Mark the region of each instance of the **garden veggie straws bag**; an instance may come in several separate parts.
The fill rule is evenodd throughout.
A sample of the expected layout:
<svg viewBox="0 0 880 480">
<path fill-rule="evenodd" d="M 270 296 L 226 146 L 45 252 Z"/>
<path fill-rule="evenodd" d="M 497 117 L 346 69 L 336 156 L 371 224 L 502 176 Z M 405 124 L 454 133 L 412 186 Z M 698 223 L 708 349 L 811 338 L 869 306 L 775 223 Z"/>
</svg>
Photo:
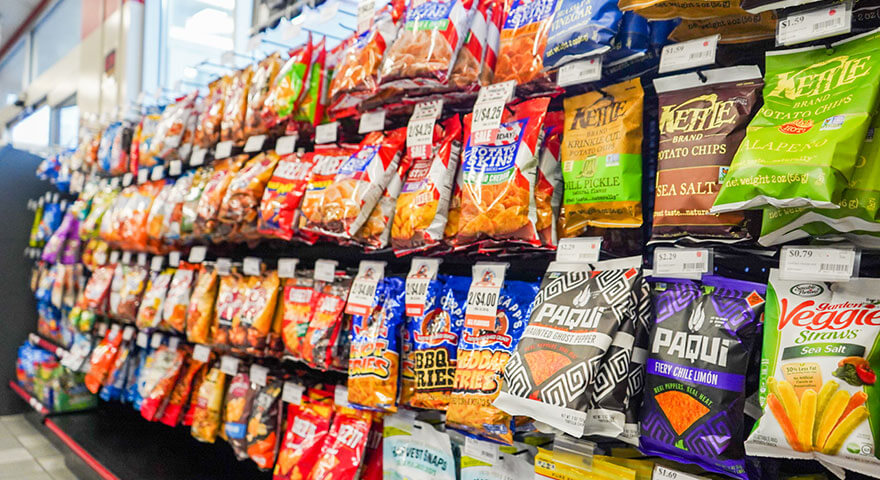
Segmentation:
<svg viewBox="0 0 880 480">
<path fill-rule="evenodd" d="M 561 218 L 561 238 L 574 237 L 583 234 L 589 226 L 612 228 L 624 227 L 633 228 L 642 225 L 642 208 L 641 201 L 643 92 L 640 81 L 636 79 L 605 87 L 603 91 L 595 91 L 565 99 L 565 128 L 562 140 L 562 171 L 565 184 Z"/>
<path fill-rule="evenodd" d="M 543 54 L 544 69 L 553 69 L 572 61 L 604 53 L 609 50 L 612 39 L 616 36 L 622 15 L 614 0 L 558 0 L 559 4 L 549 28 L 547 44 Z"/>
<path fill-rule="evenodd" d="M 741 212 L 712 215 L 709 211 L 727 172 L 731 161 L 745 133 L 745 128 L 759 101 L 758 90 L 762 85 L 761 74 L 757 66 L 740 66 L 702 71 L 708 80 L 703 81 L 694 73 L 658 78 L 653 81 L 659 97 L 659 150 L 652 234 L 652 241 L 672 241 L 683 239 L 694 241 L 709 240 L 728 242 L 746 240 L 750 238 L 745 215 Z"/>
<path fill-rule="evenodd" d="M 769 205 L 779 208 L 809 206 L 824 208 L 836 208 L 844 189 L 852 177 L 858 154 L 875 108 L 880 82 L 880 30 L 835 43 L 830 51 L 824 46 L 771 52 L 767 54 L 763 106 L 749 125 L 747 133 L 734 158 L 711 212 L 720 213 Z"/>
<path fill-rule="evenodd" d="M 877 382 L 877 373 L 880 369 L 880 310 L 877 306 L 878 279 L 855 278 L 847 282 L 834 283 L 781 280 L 779 270 L 770 271 L 761 368 L 761 398 L 764 412 L 745 445 L 749 455 L 791 458 L 815 458 L 824 463 L 873 476 L 880 470 L 880 387 Z"/>
<path fill-rule="evenodd" d="M 640 447 L 643 452 L 698 465 L 707 470 L 746 479 L 746 464 L 742 443 L 744 434 L 743 413 L 748 365 L 752 349 L 759 334 L 761 314 L 764 306 L 764 285 L 705 275 L 701 282 L 680 279 L 658 280 L 654 285 L 654 300 L 657 316 L 650 338 L 645 383 L 645 399 L 642 409 Z"/>
</svg>

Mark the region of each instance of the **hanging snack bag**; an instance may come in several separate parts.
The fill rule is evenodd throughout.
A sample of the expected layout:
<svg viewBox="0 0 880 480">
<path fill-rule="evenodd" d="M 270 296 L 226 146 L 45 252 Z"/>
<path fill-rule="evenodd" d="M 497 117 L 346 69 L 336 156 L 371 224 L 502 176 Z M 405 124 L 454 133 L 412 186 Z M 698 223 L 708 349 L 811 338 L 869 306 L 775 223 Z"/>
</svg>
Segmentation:
<svg viewBox="0 0 880 480">
<path fill-rule="evenodd" d="M 748 221 L 742 211 L 716 215 L 708 213 L 728 172 L 730 163 L 745 134 L 745 127 L 759 104 L 758 90 L 762 84 L 760 71 L 757 66 L 739 66 L 703 71 L 705 82 L 695 73 L 664 77 L 653 80 L 659 99 L 659 148 L 652 234 L 652 241 L 674 241 L 680 239 L 695 241 L 707 240 L 727 242 L 749 240 Z"/>
<path fill-rule="evenodd" d="M 218 275 L 215 270 L 202 267 L 199 272 L 192 293 L 187 311 L 186 326 L 187 340 L 192 343 L 198 343 L 205 344 L 210 342 L 211 328 L 213 322 L 215 302 L 218 290 Z"/>
<path fill-rule="evenodd" d="M 303 361 L 312 367 L 322 370 L 328 370 L 333 362 L 333 349 L 342 333 L 343 319 L 343 313 L 352 279 L 348 276 L 338 276 L 333 283 L 317 282 L 315 287 L 317 295 L 313 300 L 315 306 L 308 327 L 305 338 L 301 339 L 300 346 Z"/>
<path fill-rule="evenodd" d="M 208 148 L 219 142 L 221 123 L 225 106 L 224 100 L 226 90 L 232 81 L 230 77 L 226 76 L 214 81 L 208 85 L 209 92 L 203 102 L 203 109 L 199 117 L 193 140 L 194 145 L 203 148 Z"/>
<path fill-rule="evenodd" d="M 109 376 L 110 370 L 113 366 L 123 338 L 122 330 L 118 324 L 113 324 L 104 338 L 100 340 L 98 344 L 91 353 L 89 361 L 89 369 L 84 378 L 84 383 L 87 389 L 94 394 L 97 394 Z"/>
<path fill-rule="evenodd" d="M 257 389 L 252 388 L 249 375 L 246 371 L 247 367 L 240 367 L 240 371 L 232 377 L 227 390 L 223 410 L 223 417 L 225 438 L 233 449 L 237 459 L 241 460 L 248 459 L 246 438 L 247 426 Z"/>
<path fill-rule="evenodd" d="M 374 251 L 386 248 L 389 242 L 391 230 L 391 222 L 396 210 L 396 204 L 402 188 L 403 183 L 411 164 L 410 156 L 404 156 L 381 197 L 367 220 L 354 236 L 354 240 L 358 243 L 364 245 L 366 251 Z"/>
<path fill-rule="evenodd" d="M 327 85 L 326 78 L 327 73 L 326 68 L 327 60 L 326 41 L 323 37 L 318 43 L 313 54 L 313 59 L 309 76 L 306 83 L 304 94 L 294 118 L 298 122 L 314 126 L 318 125 L 323 118 Z"/>
<path fill-rule="evenodd" d="M 304 81 L 308 77 L 313 51 L 312 37 L 309 33 L 307 43 L 292 52 L 290 57 L 280 70 L 273 84 L 265 101 L 261 115 L 266 126 L 270 129 L 283 128 L 296 112 L 299 102 L 303 95 L 305 85 Z"/>
<path fill-rule="evenodd" d="M 467 139 L 462 158 L 461 173 L 461 210 L 455 242 L 457 246 L 463 247 L 484 239 L 517 241 L 534 245 L 540 243 L 535 226 L 536 214 L 533 193 L 538 163 L 537 156 L 544 119 L 550 98 L 536 98 L 519 104 L 506 111 L 495 141 L 484 145 L 474 145 L 471 130 L 472 113 L 465 117 L 465 135 Z"/>
<path fill-rule="evenodd" d="M 253 73 L 252 80 L 247 93 L 247 100 L 244 124 L 244 137 L 248 137 L 268 133 L 261 113 L 269 96 L 271 88 L 275 83 L 281 64 L 281 56 L 280 52 L 274 52 L 257 64 Z"/>
<path fill-rule="evenodd" d="M 456 463 L 450 438 L 446 433 L 438 431 L 429 423 L 407 418 L 393 419 L 389 417 L 386 421 L 387 424 L 384 435 L 382 466 L 384 478 L 395 479 L 448 480 L 456 480 Z M 409 452 L 421 452 L 417 455 L 409 454 Z"/>
<path fill-rule="evenodd" d="M 876 371 L 880 371 L 880 325 L 876 297 L 880 281 L 872 278 L 854 278 L 847 282 L 829 283 L 804 279 L 782 280 L 780 270 L 770 271 L 761 364 L 761 402 L 764 413 L 746 442 L 746 451 L 750 455 L 802 459 L 814 458 L 824 463 L 873 477 L 880 467 L 880 426 L 877 422 L 880 400 Z"/>
<path fill-rule="evenodd" d="M 555 69 L 566 63 L 604 53 L 611 49 L 611 44 L 618 32 L 618 28 L 622 15 L 616 2 L 604 0 L 556 0 L 559 2 L 548 31 L 546 48 L 543 52 L 543 65 L 545 69 Z"/>
<path fill-rule="evenodd" d="M 720 34 L 719 44 L 738 44 L 772 39 L 776 38 L 777 22 L 778 17 L 775 11 L 768 11 L 757 15 L 745 13 L 736 14 L 718 18 L 711 18 L 696 20 L 684 20 L 670 33 L 669 39 L 675 42 L 683 42 L 717 34 Z"/>
<path fill-rule="evenodd" d="M 564 238 L 580 236 L 590 227 L 621 228 L 636 228 L 642 225 L 642 206 L 641 201 L 643 92 L 640 82 L 638 78 L 609 86 L 604 89 L 565 99 L 565 128 L 562 140 L 562 169 L 565 186 L 560 222 L 561 228 L 560 237 Z"/>
<path fill-rule="evenodd" d="M 704 469 L 740 478 L 747 478 L 745 466 L 743 410 L 745 401 L 746 375 L 752 350 L 760 330 L 759 322 L 764 306 L 764 285 L 704 275 L 702 281 L 657 279 L 652 288 L 657 318 L 650 335 L 645 384 L 645 400 L 642 408 L 640 446 L 642 452 L 698 465 Z"/>
<path fill-rule="evenodd" d="M 315 464 L 307 478 L 309 480 L 342 480 L 354 478 L 364 456 L 368 435 L 371 427 L 373 414 L 371 412 L 344 407 L 340 407 L 335 416 L 329 433 L 325 436 L 321 452 Z"/>
<path fill-rule="evenodd" d="M 119 301 L 118 306 L 115 312 L 118 319 L 131 323 L 136 321 L 138 311 L 147 282 L 148 272 L 147 268 L 140 265 L 132 265 L 125 268 L 125 273 L 119 295 Z"/>
<path fill-rule="evenodd" d="M 432 153 L 429 157 L 414 159 L 399 196 L 391 229 L 392 246 L 398 256 L 435 247 L 441 243 L 445 226 L 461 149 L 461 119 L 456 115 L 435 126 Z"/>
<path fill-rule="evenodd" d="M 503 370 L 525 328 L 531 313 L 532 302 L 538 291 L 538 285 L 525 282 L 506 280 L 500 292 L 493 329 L 482 329 L 464 326 L 458 347 L 454 386 L 446 416 L 447 425 L 481 437 L 508 444 L 513 442 L 513 418 L 492 404 L 500 390 Z"/>
<path fill-rule="evenodd" d="M 178 380 L 186 355 L 183 350 L 173 351 L 163 345 L 153 353 L 156 359 L 150 372 L 149 378 L 145 380 L 144 396 L 140 408 L 141 417 L 149 421 L 157 421 L 161 415 Z"/>
<path fill-rule="evenodd" d="M 248 104 L 248 92 L 250 87 L 253 74 L 253 70 L 250 65 L 242 70 L 238 71 L 232 78 L 227 89 L 224 93 L 224 108 L 221 123 L 220 141 L 233 141 L 237 144 L 242 144 L 245 140 L 244 130 L 246 113 Z"/>
<path fill-rule="evenodd" d="M 305 479 L 312 469 L 322 452 L 325 439 L 330 431 L 334 410 L 333 404 L 326 401 L 320 401 L 310 398 L 318 392 L 310 389 L 309 396 L 303 396 L 301 404 L 290 403 L 287 407 L 287 425 L 284 438 L 281 445 L 274 471 L 273 480 L 298 480 Z M 328 396 L 333 394 L 325 392 Z"/>
<path fill-rule="evenodd" d="M 149 250 L 155 253 L 159 252 L 162 245 L 168 223 L 168 219 L 175 205 L 173 201 L 173 195 L 176 189 L 176 183 L 169 179 L 158 193 L 149 211 L 146 224 L 147 234 L 147 245 Z"/>
<path fill-rule="evenodd" d="M 355 315 L 352 320 L 352 331 L 351 350 L 348 369 L 348 402 L 371 410 L 388 411 L 395 411 L 398 386 L 398 373 L 400 365 L 397 342 L 399 330 L 405 318 L 404 282 L 401 278 L 385 277 L 377 289 L 372 310 L 367 316 Z"/>
<path fill-rule="evenodd" d="M 247 454 L 257 465 L 260 470 L 267 471 L 272 468 L 275 462 L 278 445 L 279 430 L 281 425 L 281 397 L 283 382 L 276 378 L 269 378 L 266 385 L 260 388 L 254 400 L 249 417 L 246 436 L 247 444 Z"/>
<path fill-rule="evenodd" d="M 201 372 L 204 374 L 205 363 L 198 361 L 190 355 L 186 359 L 181 371 L 180 375 L 158 420 L 164 424 L 173 427 L 177 426 L 181 421 L 184 413 L 184 409 L 191 395 L 197 397 L 197 388 L 193 389 L 196 377 Z M 195 395 L 191 393 L 195 391 Z"/>
<path fill-rule="evenodd" d="M 221 427 L 221 410 L 225 392 L 226 375 L 215 365 L 210 369 L 199 387 L 195 402 L 191 432 L 192 436 L 199 441 L 213 444 Z"/>
<path fill-rule="evenodd" d="M 153 273 L 148 283 L 138 310 L 136 321 L 136 325 L 138 329 L 147 329 L 156 328 L 159 324 L 162 318 L 163 305 L 172 277 L 174 273 L 174 269 L 169 268 L 162 271 Z"/>
<path fill-rule="evenodd" d="M 221 160 L 215 163 L 211 177 L 207 181 L 198 201 L 197 216 L 194 225 L 193 233 L 197 236 L 207 236 L 214 232 L 218 221 L 218 214 L 221 208 L 229 184 L 248 158 L 246 154 Z"/>
<path fill-rule="evenodd" d="M 301 358 L 302 343 L 306 335 L 318 294 L 314 288 L 314 281 L 310 275 L 299 273 L 292 279 L 288 280 L 283 289 L 282 300 L 282 336 L 286 353 L 297 359 Z"/>
<path fill-rule="evenodd" d="M 231 180 L 226 191 L 218 213 L 218 219 L 220 223 L 224 224 L 220 234 L 234 230 L 246 230 L 246 226 L 256 227 L 257 218 L 259 214 L 260 201 L 263 196 L 266 185 L 272 176 L 280 157 L 273 151 L 268 151 L 257 155 L 248 161 L 244 166 Z"/>
<path fill-rule="evenodd" d="M 175 271 L 168 287 L 162 308 L 162 323 L 175 331 L 183 334 L 186 330 L 186 315 L 188 307 L 190 303 L 190 294 L 192 290 L 194 276 L 197 269 L 196 265 L 181 262 Z"/>
<path fill-rule="evenodd" d="M 262 351 L 266 346 L 266 341 L 273 319 L 279 294 L 280 282 L 277 270 L 272 270 L 255 277 L 256 281 L 249 284 L 249 288 L 244 292 L 245 296 L 242 307 L 232 330 L 231 345 L 238 347 L 245 347 L 257 352 Z"/>
<path fill-rule="evenodd" d="M 320 226 L 323 222 L 323 207 L 327 193 L 342 165 L 352 155 L 356 153 L 351 149 L 346 148 L 326 147 L 316 148 L 315 151 L 305 154 L 306 161 L 313 164 L 305 194 L 302 200 L 301 211 L 302 215 L 301 223 L 306 229 L 310 225 Z"/>
<path fill-rule="evenodd" d="M 193 235 L 195 224 L 198 217 L 198 205 L 203 192 L 214 171 L 213 165 L 198 168 L 193 175 L 190 188 L 185 196 L 181 206 L 181 212 L 179 232 L 182 240 L 189 240 Z"/>
<path fill-rule="evenodd" d="M 540 87 L 550 86 L 549 78 L 544 71 L 543 58 L 546 49 L 550 27 L 556 7 L 557 0 L 534 1 L 530 0 L 513 0 L 504 2 L 506 15 L 500 34 L 500 49 L 492 83 L 498 83 L 513 80 L 522 85 L 534 82 Z"/>
<path fill-rule="evenodd" d="M 289 241 L 293 238 L 296 215 L 307 188 L 309 179 L 316 156 L 312 155 L 289 154 L 281 157 L 265 188 L 260 206 L 260 216 L 258 230 L 262 235 L 280 238 Z"/>
<path fill-rule="evenodd" d="M 564 114 L 561 110 L 553 112 L 548 112 L 543 129 L 543 144 L 540 151 L 536 185 L 534 195 L 536 206 L 536 228 L 543 247 L 555 248 L 558 239 L 557 224 L 563 196 L 563 178 L 561 169 L 560 154 L 561 139 L 564 126 Z"/>
<path fill-rule="evenodd" d="M 624 11 L 632 10 L 651 20 L 668 20 L 678 17 L 689 20 L 704 19 L 732 15 L 745 14 L 744 10 L 739 7 L 739 3 L 726 1 L 712 0 L 696 3 L 680 0 L 620 0 L 618 4 L 620 9 Z"/>
<path fill-rule="evenodd" d="M 736 153 L 710 213 L 720 213 L 766 206 L 781 208 L 809 206 L 820 208 L 837 208 L 843 191 L 851 180 L 859 150 L 876 107 L 880 77 L 877 73 L 879 67 L 880 30 L 835 43 L 830 50 L 823 46 L 768 52 L 763 97 L 764 104 L 749 125 L 746 136 Z M 826 80 L 815 84 L 809 83 L 818 77 Z"/>
<path fill-rule="evenodd" d="M 488 23 L 492 2 L 488 0 L 476 0 L 476 8 L 471 20 L 467 35 L 458 53 L 449 78 L 449 85 L 452 89 L 460 91 L 474 91 L 480 88 L 480 77 L 482 65 L 485 60 L 486 46 L 488 31 Z"/>
<path fill-rule="evenodd" d="M 211 327 L 211 341 L 213 345 L 223 348 L 231 347 L 230 333 L 243 305 L 247 288 L 252 285 L 247 279 L 235 270 L 220 277 L 216 299 L 213 323 Z"/>
<path fill-rule="evenodd" d="M 114 264 L 100 266 L 94 270 L 86 284 L 81 306 L 85 310 L 89 310 L 97 312 L 105 311 L 109 296 L 111 284 L 117 266 Z"/>
</svg>

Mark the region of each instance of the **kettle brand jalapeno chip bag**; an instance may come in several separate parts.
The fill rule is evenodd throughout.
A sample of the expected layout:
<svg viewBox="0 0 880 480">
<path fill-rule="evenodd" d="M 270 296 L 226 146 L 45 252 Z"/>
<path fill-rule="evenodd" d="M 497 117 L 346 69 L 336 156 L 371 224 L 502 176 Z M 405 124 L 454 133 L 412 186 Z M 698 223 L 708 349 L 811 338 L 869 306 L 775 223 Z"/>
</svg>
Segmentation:
<svg viewBox="0 0 880 480">
<path fill-rule="evenodd" d="M 707 470 L 747 479 L 742 439 L 744 435 L 743 413 L 749 355 L 757 338 L 764 301 L 764 285 L 712 276 L 704 276 L 701 282 L 682 279 L 658 279 L 653 287 L 656 321 L 650 336 L 645 382 L 645 400 L 642 408 L 640 446 L 644 453 L 698 465 Z"/>
<path fill-rule="evenodd" d="M 880 467 L 880 389 L 877 384 L 876 371 L 880 369 L 880 309 L 877 298 L 880 291 L 880 279 L 854 278 L 848 282 L 832 283 L 782 279 L 780 270 L 770 271 L 761 366 L 761 401 L 764 413 L 746 442 L 748 455 L 806 459 L 813 458 L 825 463 L 875 477 Z"/>
<path fill-rule="evenodd" d="M 836 208 L 843 190 L 851 179 L 859 151 L 875 108 L 880 82 L 880 29 L 833 44 L 830 50 L 823 46 L 768 52 L 763 96 L 764 104 L 748 127 L 746 136 L 737 152 L 712 208 L 711 213 L 721 213 L 770 205 L 777 208 L 810 206 L 822 208 Z"/>
</svg>

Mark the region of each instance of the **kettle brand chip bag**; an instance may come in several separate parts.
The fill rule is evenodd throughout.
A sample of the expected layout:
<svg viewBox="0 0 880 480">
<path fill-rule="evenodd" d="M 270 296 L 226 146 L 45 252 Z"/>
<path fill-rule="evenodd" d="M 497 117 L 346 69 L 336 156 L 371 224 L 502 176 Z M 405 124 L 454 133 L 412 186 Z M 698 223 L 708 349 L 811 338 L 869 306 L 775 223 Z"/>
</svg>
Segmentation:
<svg viewBox="0 0 880 480">
<path fill-rule="evenodd" d="M 650 336 L 645 382 L 645 400 L 642 408 L 640 446 L 644 453 L 698 465 L 707 470 L 747 479 L 742 441 L 744 436 L 743 411 L 745 400 L 746 376 L 750 353 L 757 339 L 764 302 L 765 285 L 705 275 L 700 282 L 683 279 L 657 279 L 653 287 L 656 321 Z"/>
<path fill-rule="evenodd" d="M 562 141 L 561 159 L 564 184 L 563 204 L 560 215 L 561 238 L 580 236 L 590 226 L 614 228 L 626 227 L 635 228 L 642 224 L 641 196 L 643 91 L 638 78 L 610 86 L 604 89 L 565 99 L 565 125 Z"/>
<path fill-rule="evenodd" d="M 875 477 L 880 469 L 880 393 L 875 372 L 880 369 L 880 309 L 877 294 L 880 290 L 880 279 L 854 278 L 848 282 L 832 283 L 782 279 L 780 270 L 770 271 L 761 366 L 761 401 L 764 413 L 746 442 L 748 455 L 804 459 L 813 458 L 823 463 Z"/>
<path fill-rule="evenodd" d="M 714 215 L 709 213 L 736 150 L 745 134 L 745 128 L 758 103 L 758 90 L 763 84 L 758 66 L 738 66 L 704 71 L 705 82 L 695 73 L 664 77 L 653 80 L 659 99 L 659 148 L 652 235 L 652 241 L 672 241 L 683 239 L 694 241 L 708 240 L 732 242 L 750 239 L 744 212 L 734 212 Z"/>
<path fill-rule="evenodd" d="M 875 108 L 880 82 L 880 29 L 833 44 L 830 50 L 823 46 L 767 52 L 763 106 L 749 125 L 746 136 L 737 152 L 712 208 L 711 213 L 721 213 L 770 205 L 779 208 L 809 206 L 835 209 L 845 187 L 851 179 L 859 151 Z"/>
</svg>

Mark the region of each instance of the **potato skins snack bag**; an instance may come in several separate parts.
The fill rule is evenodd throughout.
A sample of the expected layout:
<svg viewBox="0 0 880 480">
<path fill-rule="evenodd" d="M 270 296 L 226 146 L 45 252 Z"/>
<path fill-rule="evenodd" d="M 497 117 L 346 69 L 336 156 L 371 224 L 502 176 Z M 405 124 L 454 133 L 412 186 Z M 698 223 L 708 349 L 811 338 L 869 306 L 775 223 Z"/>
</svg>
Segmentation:
<svg viewBox="0 0 880 480">
<path fill-rule="evenodd" d="M 324 440 L 329 433 L 334 412 L 333 405 L 327 402 L 314 401 L 304 397 L 301 405 L 287 404 L 287 425 L 284 439 L 281 445 L 274 471 L 273 480 L 287 480 L 304 479 L 310 473 L 322 451 Z"/>
<path fill-rule="evenodd" d="M 533 82 L 542 87 L 549 86 L 549 78 L 544 71 L 543 58 L 553 15 L 557 7 L 557 0 L 513 0 L 505 1 L 506 17 L 500 33 L 500 49 L 492 83 L 500 83 L 514 79 L 519 86 Z"/>
<path fill-rule="evenodd" d="M 393 427 L 386 426 L 383 437 L 383 456 L 382 460 L 383 478 L 389 480 L 406 480 L 410 479 L 431 480 L 456 480 L 456 465 L 449 436 L 445 433 L 437 430 L 429 423 L 417 420 L 408 422 L 395 422 Z"/>
<path fill-rule="evenodd" d="M 357 471 L 363 458 L 372 421 L 372 413 L 341 406 L 336 413 L 329 433 L 325 436 L 321 452 L 315 464 L 307 478 L 309 480 L 344 480 L 353 478 Z"/>
<path fill-rule="evenodd" d="M 844 190 L 850 180 L 876 104 L 880 79 L 880 31 L 875 31 L 835 43 L 832 51 L 823 46 L 768 52 L 763 96 L 764 104 L 749 125 L 746 136 L 736 153 L 711 212 L 718 213 L 768 206 L 780 208 L 811 206 L 822 208 L 836 208 Z"/>
<path fill-rule="evenodd" d="M 601 54 L 610 50 L 612 41 L 617 34 L 622 14 L 614 1 L 604 0 L 558 0 L 557 8 L 549 27 L 547 43 L 543 55 L 544 69 L 553 69 L 571 61 Z"/>
<path fill-rule="evenodd" d="M 561 217 L 561 238 L 580 236 L 588 227 L 621 228 L 634 228 L 642 225 L 642 207 L 641 200 L 643 92 L 639 79 L 633 79 L 581 95 L 565 99 L 565 128 L 562 139 L 561 163 L 565 185 Z"/>
<path fill-rule="evenodd" d="M 829 283 L 805 279 L 782 280 L 779 270 L 770 271 L 761 364 L 761 401 L 764 413 L 746 442 L 748 455 L 791 458 L 815 458 L 823 463 L 872 476 L 880 470 L 880 393 L 876 373 L 880 368 L 880 313 L 876 294 L 880 289 L 880 280 L 871 278 L 853 278 L 849 282 Z"/>
<path fill-rule="evenodd" d="M 650 336 L 645 382 L 645 400 L 642 408 L 640 446 L 644 453 L 696 464 L 707 470 L 745 479 L 747 475 L 742 441 L 744 435 L 743 414 L 746 378 L 750 355 L 759 333 L 759 323 L 764 304 L 764 285 L 705 275 L 701 282 L 681 279 L 656 279 L 653 289 L 657 321 Z"/>
</svg>

